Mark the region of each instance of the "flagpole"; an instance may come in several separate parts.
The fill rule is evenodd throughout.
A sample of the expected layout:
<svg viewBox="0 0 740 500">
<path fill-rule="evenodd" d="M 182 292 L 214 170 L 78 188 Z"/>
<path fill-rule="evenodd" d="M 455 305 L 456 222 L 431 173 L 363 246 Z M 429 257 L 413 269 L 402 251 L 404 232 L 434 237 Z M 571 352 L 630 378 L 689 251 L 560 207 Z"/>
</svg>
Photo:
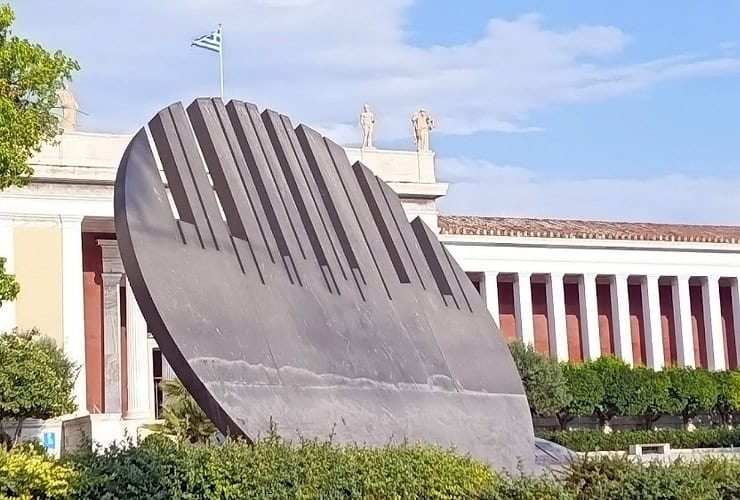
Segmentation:
<svg viewBox="0 0 740 500">
<path fill-rule="evenodd" d="M 220 74 L 220 91 L 222 102 L 224 98 L 224 82 L 223 59 L 223 35 L 222 26 L 219 22 L 219 31 L 221 38 L 221 47 L 219 52 Z"/>
</svg>

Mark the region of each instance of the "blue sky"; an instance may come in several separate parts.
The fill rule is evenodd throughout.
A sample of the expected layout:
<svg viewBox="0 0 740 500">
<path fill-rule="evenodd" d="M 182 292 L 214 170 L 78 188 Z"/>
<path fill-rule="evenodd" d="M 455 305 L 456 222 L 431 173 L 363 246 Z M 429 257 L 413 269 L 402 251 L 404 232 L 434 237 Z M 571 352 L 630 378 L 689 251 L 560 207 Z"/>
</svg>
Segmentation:
<svg viewBox="0 0 740 500">
<path fill-rule="evenodd" d="M 432 139 L 440 177 L 451 183 L 450 195 L 439 204 L 446 213 L 701 223 L 740 223 L 740 47 L 736 46 L 740 12 L 740 1 L 695 2 L 467 0 L 460 2 L 445 0 L 175 0 L 111 2 L 80 0 L 72 3 L 25 0 L 12 3 L 18 18 L 15 32 L 74 55 L 83 66 L 73 85 L 86 114 L 81 127 L 93 131 L 132 132 L 164 104 L 219 92 L 216 54 L 188 47 L 193 37 L 224 23 L 226 95 L 276 109 L 321 130 L 347 146 L 360 140 L 356 122 L 361 105 L 368 101 L 376 113 L 378 146 L 410 150 L 409 115 L 422 105 L 438 119 Z"/>
</svg>

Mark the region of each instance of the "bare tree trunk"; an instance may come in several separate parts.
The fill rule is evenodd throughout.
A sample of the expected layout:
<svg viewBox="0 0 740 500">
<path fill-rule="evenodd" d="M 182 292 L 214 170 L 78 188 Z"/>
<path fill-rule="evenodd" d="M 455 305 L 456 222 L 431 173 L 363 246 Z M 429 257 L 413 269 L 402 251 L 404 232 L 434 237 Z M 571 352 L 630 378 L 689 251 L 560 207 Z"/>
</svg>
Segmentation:
<svg viewBox="0 0 740 500">
<path fill-rule="evenodd" d="M 733 416 L 731 411 L 724 411 L 719 413 L 719 423 L 722 428 L 728 429 L 732 428 L 732 424 Z"/>
<path fill-rule="evenodd" d="M 653 430 L 654 426 L 661 417 L 661 415 L 652 414 L 648 414 L 643 416 L 643 420 L 644 430 L 649 431 Z"/>
<path fill-rule="evenodd" d="M 598 411 L 596 415 L 598 420 L 599 430 L 603 432 L 609 432 L 610 428 L 609 425 L 612 419 L 606 414 Z"/>
<path fill-rule="evenodd" d="M 13 441 L 13 446 L 16 446 L 20 440 L 20 439 L 25 418 L 19 418 L 16 425 L 15 433 Z"/>
<path fill-rule="evenodd" d="M 12 440 L 10 436 L 5 432 L 4 423 L 4 417 L 0 416 L 0 445 L 4 446 L 7 452 L 12 448 Z"/>
<path fill-rule="evenodd" d="M 572 421 L 574 417 L 570 415 L 558 413 L 557 412 L 556 417 L 561 431 L 563 431 L 567 430 L 567 424 Z"/>
</svg>

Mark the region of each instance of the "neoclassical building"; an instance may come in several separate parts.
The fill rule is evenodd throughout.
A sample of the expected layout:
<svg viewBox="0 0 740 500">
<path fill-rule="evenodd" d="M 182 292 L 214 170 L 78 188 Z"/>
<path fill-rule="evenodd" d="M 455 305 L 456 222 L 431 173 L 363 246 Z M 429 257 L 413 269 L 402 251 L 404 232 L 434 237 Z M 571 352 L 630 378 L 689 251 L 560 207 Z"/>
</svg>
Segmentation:
<svg viewBox="0 0 740 500">
<path fill-rule="evenodd" d="M 600 222 L 490 217 L 440 216 L 441 239 L 476 284 L 505 337 L 516 338 L 534 344 L 537 350 L 561 360 L 593 359 L 605 354 L 613 354 L 630 363 L 660 369 L 666 366 L 700 366 L 715 370 L 738 367 L 740 328 L 740 297 L 738 293 L 738 278 L 740 270 L 740 227 Z"/>
<path fill-rule="evenodd" d="M 585 360 L 612 353 L 629 362 L 659 369 L 669 365 L 702 366 L 712 369 L 736 368 L 739 356 L 740 314 L 740 227 L 701 226 L 439 215 L 435 202 L 447 193 L 447 185 L 436 180 L 433 152 L 346 149 L 351 161 L 361 160 L 397 191 L 410 218 L 420 216 L 432 227 L 478 288 L 505 337 L 533 343 L 537 350 L 561 360 Z M 162 356 L 129 289 L 119 255 L 113 221 L 113 184 L 118 162 L 131 136 L 69 131 L 56 145 L 45 147 L 32 161 L 35 172 L 31 185 L 22 189 L 9 189 L 0 193 L 0 255 L 7 258 L 6 268 L 17 276 L 22 288 L 17 300 L 0 306 L 0 330 L 36 327 L 57 342 L 82 369 L 74 390 L 80 415 L 89 415 L 94 439 L 105 443 L 157 417 L 161 400 L 158 381 L 174 375 Z"/>
</svg>

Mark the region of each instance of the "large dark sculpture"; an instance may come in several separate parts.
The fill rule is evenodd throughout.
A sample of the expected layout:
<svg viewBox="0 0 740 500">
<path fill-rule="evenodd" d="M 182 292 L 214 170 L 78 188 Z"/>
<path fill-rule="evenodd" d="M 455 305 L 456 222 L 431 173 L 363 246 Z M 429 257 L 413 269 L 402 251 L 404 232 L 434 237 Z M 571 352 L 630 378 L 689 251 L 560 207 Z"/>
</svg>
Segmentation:
<svg viewBox="0 0 740 500">
<path fill-rule="evenodd" d="M 532 422 L 522 385 L 505 343 L 474 287 L 431 230 L 418 218 L 409 224 L 396 194 L 361 163 L 350 165 L 343 149 L 306 126 L 293 127 L 288 117 L 242 102 L 199 98 L 186 109 L 179 102 L 161 111 L 131 141 L 121 161 L 115 188 L 115 223 L 122 260 L 133 291 L 152 332 L 178 377 L 223 433 L 253 438 L 269 429 L 271 419 L 283 435 L 328 438 L 333 432 L 335 441 L 379 445 L 404 439 L 450 445 L 501 467 L 532 466 L 534 454 Z M 159 169 L 163 168 L 176 210 L 174 215 Z"/>
</svg>

